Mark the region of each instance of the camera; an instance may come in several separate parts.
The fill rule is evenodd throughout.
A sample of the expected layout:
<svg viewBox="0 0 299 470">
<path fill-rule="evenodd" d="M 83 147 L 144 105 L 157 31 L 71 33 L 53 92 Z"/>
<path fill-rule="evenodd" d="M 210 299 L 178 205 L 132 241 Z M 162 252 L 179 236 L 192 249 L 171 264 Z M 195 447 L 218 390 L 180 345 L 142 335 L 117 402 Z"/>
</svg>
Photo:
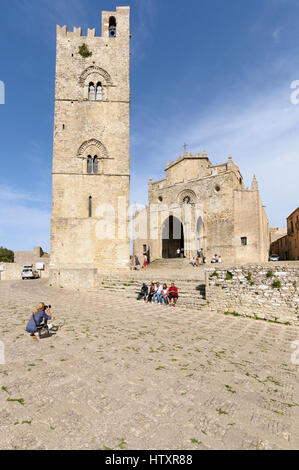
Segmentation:
<svg viewBox="0 0 299 470">
<path fill-rule="evenodd" d="M 51 305 L 45 305 L 44 309 L 45 307 L 45 311 L 47 308 L 51 309 Z"/>
</svg>

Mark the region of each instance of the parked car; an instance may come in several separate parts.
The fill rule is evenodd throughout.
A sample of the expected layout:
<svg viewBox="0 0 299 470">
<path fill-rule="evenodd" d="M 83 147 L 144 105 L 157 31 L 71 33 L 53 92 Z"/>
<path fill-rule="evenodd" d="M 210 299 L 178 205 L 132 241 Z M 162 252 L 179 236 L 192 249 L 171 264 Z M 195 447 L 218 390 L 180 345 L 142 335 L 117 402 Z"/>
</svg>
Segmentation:
<svg viewBox="0 0 299 470">
<path fill-rule="evenodd" d="M 40 277 L 38 272 L 37 271 L 32 269 L 33 268 L 25 268 L 22 272 L 22 280 L 29 279 L 36 279 Z"/>
<path fill-rule="evenodd" d="M 270 255 L 269 261 L 273 261 L 274 262 L 279 261 L 279 255 L 275 254 L 271 254 L 273 255 Z"/>
</svg>

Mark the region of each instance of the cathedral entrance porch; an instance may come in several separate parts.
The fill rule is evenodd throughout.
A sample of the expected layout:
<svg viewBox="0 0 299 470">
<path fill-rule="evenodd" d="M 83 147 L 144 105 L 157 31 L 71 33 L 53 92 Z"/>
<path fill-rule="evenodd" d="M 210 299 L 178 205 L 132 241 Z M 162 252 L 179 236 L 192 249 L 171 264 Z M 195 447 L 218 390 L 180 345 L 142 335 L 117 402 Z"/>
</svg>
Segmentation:
<svg viewBox="0 0 299 470">
<path fill-rule="evenodd" d="M 169 216 L 164 222 L 162 232 L 162 258 L 178 258 L 177 250 L 179 249 L 182 257 L 184 254 L 184 229 L 183 225 L 179 219 L 173 216 Z"/>
</svg>

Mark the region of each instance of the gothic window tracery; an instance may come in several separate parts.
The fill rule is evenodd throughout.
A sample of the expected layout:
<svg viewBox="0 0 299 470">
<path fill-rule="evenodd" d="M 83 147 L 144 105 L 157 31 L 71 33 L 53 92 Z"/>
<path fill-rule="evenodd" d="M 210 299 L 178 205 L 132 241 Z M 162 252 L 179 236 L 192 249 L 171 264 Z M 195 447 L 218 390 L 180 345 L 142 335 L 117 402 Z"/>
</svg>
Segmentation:
<svg viewBox="0 0 299 470">
<path fill-rule="evenodd" d="M 97 83 L 96 94 L 96 101 L 102 101 L 102 86 L 101 82 L 99 82 Z"/>
<path fill-rule="evenodd" d="M 90 154 L 87 158 L 87 173 L 90 174 L 98 174 L 99 170 L 99 158 L 96 154 L 93 158 Z"/>
<path fill-rule="evenodd" d="M 93 161 L 91 156 L 89 155 L 87 159 L 87 172 L 88 174 L 92 174 L 93 170 Z"/>
<path fill-rule="evenodd" d="M 183 203 L 186 204 L 190 204 L 191 200 L 190 196 L 185 196 L 183 199 Z"/>
<path fill-rule="evenodd" d="M 98 158 L 99 157 L 95 156 L 93 162 L 93 172 L 94 174 L 98 174 Z"/>
<path fill-rule="evenodd" d="M 91 101 L 95 101 L 95 87 L 93 82 L 92 81 L 89 85 L 89 100 Z"/>
</svg>

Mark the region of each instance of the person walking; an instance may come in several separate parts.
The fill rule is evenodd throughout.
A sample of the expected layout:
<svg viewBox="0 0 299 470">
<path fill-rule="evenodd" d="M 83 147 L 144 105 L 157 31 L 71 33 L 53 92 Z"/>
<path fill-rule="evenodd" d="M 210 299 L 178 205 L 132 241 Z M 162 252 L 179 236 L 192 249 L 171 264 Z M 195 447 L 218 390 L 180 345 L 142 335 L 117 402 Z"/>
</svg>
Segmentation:
<svg viewBox="0 0 299 470">
<path fill-rule="evenodd" d="M 144 255 L 144 260 L 142 268 L 145 269 L 146 269 L 146 268 L 148 264 L 148 259 L 147 255 Z"/>
<path fill-rule="evenodd" d="M 139 259 L 135 254 L 135 268 L 136 270 L 140 270 L 140 265 L 141 267 Z"/>
</svg>

